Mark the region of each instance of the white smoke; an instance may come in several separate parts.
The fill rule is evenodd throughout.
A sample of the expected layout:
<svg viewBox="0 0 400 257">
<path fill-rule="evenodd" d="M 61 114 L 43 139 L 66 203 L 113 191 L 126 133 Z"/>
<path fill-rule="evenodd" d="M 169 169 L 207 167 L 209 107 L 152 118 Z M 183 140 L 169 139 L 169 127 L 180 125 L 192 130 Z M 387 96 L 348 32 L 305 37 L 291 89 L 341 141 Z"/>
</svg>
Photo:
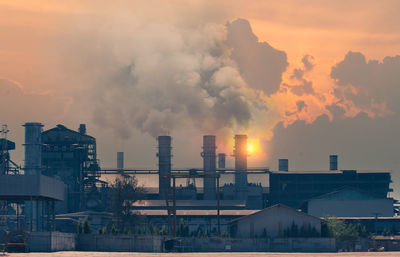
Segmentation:
<svg viewBox="0 0 400 257">
<path fill-rule="evenodd" d="M 115 68 L 113 72 L 94 88 L 95 92 L 95 122 L 100 125 L 112 128 L 119 135 L 123 137 L 129 137 L 132 126 L 155 137 L 167 133 L 188 122 L 203 131 L 217 131 L 226 128 L 238 129 L 247 127 L 252 119 L 253 108 L 260 108 L 260 103 L 252 89 L 248 87 L 238 71 L 237 65 L 230 57 L 230 50 L 226 45 L 226 25 L 210 23 L 188 28 L 163 24 L 149 24 L 133 31 L 130 37 L 120 38 L 114 38 L 113 44 L 116 48 L 112 59 L 106 60 L 112 63 Z"/>
</svg>

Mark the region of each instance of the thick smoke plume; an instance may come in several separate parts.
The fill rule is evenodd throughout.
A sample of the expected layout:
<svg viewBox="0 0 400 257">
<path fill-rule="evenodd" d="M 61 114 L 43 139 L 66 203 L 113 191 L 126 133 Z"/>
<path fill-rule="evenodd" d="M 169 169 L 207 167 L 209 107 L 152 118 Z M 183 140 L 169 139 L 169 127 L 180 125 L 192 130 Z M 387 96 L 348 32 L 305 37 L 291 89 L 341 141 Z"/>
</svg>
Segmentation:
<svg viewBox="0 0 400 257">
<path fill-rule="evenodd" d="M 159 135 L 166 134 L 173 130 L 177 127 L 191 125 L 204 132 L 218 133 L 222 129 L 229 129 L 239 131 L 246 129 L 252 121 L 254 112 L 267 112 L 265 101 L 259 97 L 255 89 L 251 88 L 242 77 L 236 62 L 231 57 L 231 50 L 238 59 L 241 52 L 228 46 L 237 46 L 239 41 L 243 39 L 230 37 L 227 42 L 227 34 L 232 35 L 243 30 L 240 25 L 244 22 L 240 21 L 228 25 L 206 24 L 193 28 L 185 28 L 161 24 L 148 25 L 134 31 L 128 42 L 123 43 L 130 48 L 124 50 L 123 56 L 119 60 L 115 60 L 116 70 L 112 75 L 104 80 L 100 87 L 96 87 L 96 98 L 95 120 L 98 124 L 113 128 L 120 136 L 129 137 L 131 128 L 136 128 L 155 137 Z M 276 51 L 268 45 L 259 47 L 263 53 Z M 274 77 L 273 88 L 280 84 L 280 72 Z M 283 53 L 283 66 L 279 68 L 281 73 L 286 64 L 286 58 Z M 268 80 L 263 89 L 268 90 Z M 240 43 L 245 48 L 247 43 Z M 267 57 L 263 62 L 269 62 Z M 254 40 L 249 42 L 254 45 Z M 264 67 L 267 72 L 269 67 Z M 245 69 L 246 75 L 249 69 Z"/>
</svg>

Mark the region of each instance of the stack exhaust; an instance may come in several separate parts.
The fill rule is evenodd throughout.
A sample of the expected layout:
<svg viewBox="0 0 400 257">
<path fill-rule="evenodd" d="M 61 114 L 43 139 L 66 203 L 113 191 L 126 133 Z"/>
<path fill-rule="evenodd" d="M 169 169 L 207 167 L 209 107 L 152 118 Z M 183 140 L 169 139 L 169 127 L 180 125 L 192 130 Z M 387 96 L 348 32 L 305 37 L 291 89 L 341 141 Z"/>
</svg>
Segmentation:
<svg viewBox="0 0 400 257">
<path fill-rule="evenodd" d="M 281 171 L 288 171 L 289 169 L 289 160 L 287 159 L 279 159 L 278 162 L 278 166 L 279 166 L 278 170 Z"/>
<path fill-rule="evenodd" d="M 218 156 L 218 168 L 222 169 L 226 168 L 226 154 L 224 153 L 219 153 Z"/>
<path fill-rule="evenodd" d="M 124 152 L 117 152 L 117 169 L 124 169 Z"/>
<path fill-rule="evenodd" d="M 210 175 L 210 177 L 204 177 L 204 193 L 203 200 L 216 200 L 216 178 L 211 176 L 216 176 L 216 152 L 215 135 L 207 135 L 203 137 L 203 152 L 200 154 L 203 158 L 203 167 L 205 175 Z"/>
<path fill-rule="evenodd" d="M 171 160 L 172 156 L 171 151 L 171 142 L 172 140 L 170 136 L 159 136 L 158 139 L 158 150 L 157 157 L 158 155 L 159 175 L 159 195 L 160 199 L 165 199 L 167 194 L 170 192 L 171 184 L 171 180 L 169 176 L 171 175 Z"/>
<path fill-rule="evenodd" d="M 24 174 L 29 175 L 36 175 L 41 174 L 42 146 L 41 134 L 43 125 L 40 123 L 34 122 L 24 123 L 25 131 L 25 157 L 24 170 Z"/>
<path fill-rule="evenodd" d="M 338 155 L 330 155 L 330 171 L 334 171 L 338 170 Z"/>
<path fill-rule="evenodd" d="M 247 177 L 247 155 L 248 157 L 247 148 L 247 135 L 235 135 L 234 158 L 235 156 L 235 182 L 236 198 L 239 200 L 247 200 L 247 188 L 248 184 Z"/>
</svg>

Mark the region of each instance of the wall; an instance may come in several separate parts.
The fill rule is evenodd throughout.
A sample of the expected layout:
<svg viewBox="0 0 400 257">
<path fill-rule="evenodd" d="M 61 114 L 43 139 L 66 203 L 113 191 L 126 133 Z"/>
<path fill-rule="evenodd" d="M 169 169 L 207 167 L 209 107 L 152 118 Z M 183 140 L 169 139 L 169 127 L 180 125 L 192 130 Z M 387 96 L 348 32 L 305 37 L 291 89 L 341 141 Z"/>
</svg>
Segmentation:
<svg viewBox="0 0 400 257">
<path fill-rule="evenodd" d="M 333 200 L 316 199 L 308 201 L 308 214 L 318 217 L 323 217 L 328 215 L 332 216 L 341 217 L 374 217 L 376 213 L 379 213 L 379 217 L 391 217 L 394 215 L 393 210 L 393 199 L 362 200 Z"/>
<path fill-rule="evenodd" d="M 178 251 L 185 252 L 223 252 L 227 251 L 238 252 L 263 252 L 267 251 L 306 252 L 331 252 L 336 251 L 336 244 L 335 239 L 331 238 L 277 238 L 273 239 L 257 238 L 220 238 L 214 237 L 206 238 L 188 237 L 186 238 L 177 238 L 178 243 L 177 247 Z M 130 251 L 139 252 L 159 252 L 163 251 L 163 242 L 170 237 L 155 236 L 111 235 L 80 235 L 78 241 L 78 250 L 85 251 L 113 251 L 126 252 Z"/>
<path fill-rule="evenodd" d="M 311 228 L 315 228 L 320 235 L 321 231 L 321 221 L 317 218 L 308 215 L 289 208 L 277 205 L 263 210 L 255 214 L 247 216 L 241 219 L 236 222 L 236 232 L 233 234 L 237 237 L 241 237 L 246 238 L 258 236 L 258 237 L 263 236 L 265 229 L 269 237 L 284 237 L 284 230 L 290 227 L 293 222 L 297 225 L 299 230 L 300 230 L 302 226 L 308 227 L 308 225 L 311 225 Z"/>
<path fill-rule="evenodd" d="M 29 251 L 36 252 L 47 252 L 67 250 L 76 250 L 76 243 L 77 239 L 75 234 L 70 233 L 52 232 L 30 232 L 28 239 L 28 247 Z"/>
<path fill-rule="evenodd" d="M 124 235 L 99 235 L 90 234 L 86 235 L 79 235 L 78 240 L 78 249 L 85 251 L 111 251 L 128 252 L 132 251 L 145 252 L 160 252 L 162 245 L 162 237 L 156 236 L 146 236 Z"/>
</svg>

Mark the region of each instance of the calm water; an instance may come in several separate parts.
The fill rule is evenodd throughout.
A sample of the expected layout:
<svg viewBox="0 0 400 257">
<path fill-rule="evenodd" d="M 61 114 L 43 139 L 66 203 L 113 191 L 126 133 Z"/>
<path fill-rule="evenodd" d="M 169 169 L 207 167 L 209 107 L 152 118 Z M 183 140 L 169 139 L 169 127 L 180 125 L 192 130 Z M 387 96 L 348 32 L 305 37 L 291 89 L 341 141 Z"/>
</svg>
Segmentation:
<svg viewBox="0 0 400 257">
<path fill-rule="evenodd" d="M 21 257 L 25 256 L 30 257 L 48 257 L 52 256 L 59 257 L 122 257 L 126 256 L 129 257 L 170 257 L 174 256 L 183 257 L 187 256 L 190 257 L 250 257 L 254 256 L 259 257 L 265 256 L 268 257 L 336 257 L 371 257 L 375 256 L 384 257 L 400 257 L 400 252 L 390 252 L 370 253 L 366 252 L 358 253 L 121 253 L 99 252 L 57 252 L 55 253 L 12 253 L 7 256 L 14 257 Z"/>
</svg>

